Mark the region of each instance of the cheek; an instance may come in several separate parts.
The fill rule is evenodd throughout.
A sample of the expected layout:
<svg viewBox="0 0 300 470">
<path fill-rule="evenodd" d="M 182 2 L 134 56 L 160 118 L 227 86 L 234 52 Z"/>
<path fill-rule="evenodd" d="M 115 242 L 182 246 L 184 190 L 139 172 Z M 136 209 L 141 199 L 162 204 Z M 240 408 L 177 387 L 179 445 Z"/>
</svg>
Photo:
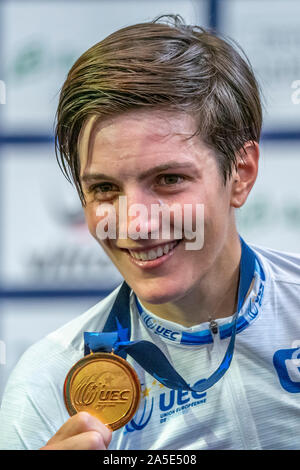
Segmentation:
<svg viewBox="0 0 300 470">
<path fill-rule="evenodd" d="M 227 230 L 228 226 L 231 222 L 232 209 L 230 205 L 230 196 L 229 192 L 226 188 L 222 188 L 210 195 L 206 200 L 204 204 L 204 219 L 205 223 L 204 228 L 206 237 L 208 236 L 214 238 L 222 237 Z"/>
<path fill-rule="evenodd" d="M 89 231 L 90 232 L 92 236 L 96 238 L 96 234 L 97 220 L 95 212 L 89 207 L 84 209 L 85 218 Z"/>
<path fill-rule="evenodd" d="M 109 229 L 112 230 L 112 239 L 115 240 L 115 230 L 114 232 L 115 222 L 114 224 L 115 219 L 114 212 L 111 211 L 109 221 L 108 218 L 108 212 L 104 211 L 105 215 L 100 216 L 99 212 L 99 206 L 93 206 L 86 207 L 84 211 L 85 217 L 89 232 L 102 247 L 106 253 L 110 256 L 110 252 L 112 247 L 111 242 L 111 238 L 107 236 L 105 232 Z"/>
</svg>

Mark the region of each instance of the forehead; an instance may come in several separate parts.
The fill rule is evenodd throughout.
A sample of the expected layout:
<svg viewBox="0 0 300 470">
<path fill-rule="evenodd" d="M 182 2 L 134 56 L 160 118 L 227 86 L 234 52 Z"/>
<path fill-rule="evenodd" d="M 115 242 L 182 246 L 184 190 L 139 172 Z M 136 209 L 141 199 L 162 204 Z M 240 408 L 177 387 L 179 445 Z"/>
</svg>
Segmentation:
<svg viewBox="0 0 300 470">
<path fill-rule="evenodd" d="M 128 131 L 128 127 L 131 131 L 159 140 L 176 135 L 188 137 L 196 130 L 195 121 L 191 116 L 185 113 L 177 113 L 164 111 L 150 110 L 139 110 L 129 112 L 113 117 L 101 120 L 95 125 L 95 130 L 97 135 L 105 133 L 108 136 L 114 137 L 114 133 L 115 129 L 122 138 L 126 138 Z"/>
<path fill-rule="evenodd" d="M 80 165 L 82 170 L 91 164 L 96 156 L 109 156 L 113 158 L 114 151 L 117 154 L 119 159 L 128 158 L 135 155 L 144 154 L 147 150 L 152 151 L 174 152 L 174 149 L 190 147 L 194 145 L 195 141 L 191 136 L 195 133 L 196 129 L 195 121 L 191 116 L 184 113 L 175 113 L 151 110 L 153 111 L 132 111 L 121 115 L 100 120 L 95 117 L 90 118 L 83 128 L 80 136 L 79 145 Z"/>
</svg>

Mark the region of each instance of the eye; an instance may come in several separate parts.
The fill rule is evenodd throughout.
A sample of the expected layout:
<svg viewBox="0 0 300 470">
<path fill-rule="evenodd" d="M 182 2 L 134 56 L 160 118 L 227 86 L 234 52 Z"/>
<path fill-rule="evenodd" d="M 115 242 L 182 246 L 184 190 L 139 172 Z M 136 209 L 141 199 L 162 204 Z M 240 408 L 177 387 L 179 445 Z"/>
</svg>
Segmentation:
<svg viewBox="0 0 300 470">
<path fill-rule="evenodd" d="M 91 193 L 98 199 L 105 200 L 113 198 L 115 195 L 119 190 L 119 189 L 114 183 L 108 182 L 102 182 L 104 183 L 99 183 L 92 185 L 89 189 L 89 193 Z"/>
<path fill-rule="evenodd" d="M 172 174 L 163 174 L 165 175 L 161 175 L 158 179 L 159 184 L 166 185 L 170 186 L 173 185 L 180 183 L 184 181 L 184 177 L 180 176 L 182 175 Z"/>
<path fill-rule="evenodd" d="M 95 185 L 93 189 L 102 193 L 106 193 L 111 191 L 115 191 L 116 189 L 116 185 L 113 184 L 108 182 L 103 182 L 105 183 L 102 183 Z"/>
</svg>

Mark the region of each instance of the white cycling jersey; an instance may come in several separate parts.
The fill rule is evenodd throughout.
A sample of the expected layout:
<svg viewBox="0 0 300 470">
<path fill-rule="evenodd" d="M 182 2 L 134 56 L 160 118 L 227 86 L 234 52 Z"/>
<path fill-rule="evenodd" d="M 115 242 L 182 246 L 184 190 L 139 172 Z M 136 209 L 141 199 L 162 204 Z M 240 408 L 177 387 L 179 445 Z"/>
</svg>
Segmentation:
<svg viewBox="0 0 300 470">
<path fill-rule="evenodd" d="M 132 421 L 122 428 L 114 432 L 109 449 L 186 450 L 211 449 L 300 449 L 300 255 L 284 253 L 273 250 L 252 247 L 261 263 L 265 274 L 265 280 L 263 292 L 260 278 L 256 277 L 251 290 L 239 314 L 234 355 L 229 369 L 220 381 L 205 392 L 176 391 L 165 387 L 142 369 L 134 360 L 127 356 L 128 360 L 138 373 L 142 386 L 142 399 L 138 410 Z M 7 384 L 0 411 L 0 449 L 39 449 L 49 440 L 69 417 L 64 404 L 63 386 L 66 375 L 70 369 L 84 354 L 83 331 L 102 331 L 119 289 L 118 287 L 110 295 L 83 314 L 29 348 L 24 354 L 12 373 Z M 219 328 L 217 334 L 211 334 L 207 322 L 189 328 L 161 319 L 145 309 L 139 312 L 135 296 L 131 292 L 130 303 L 132 330 L 131 339 L 152 341 L 161 349 L 177 371 L 191 385 L 208 377 L 221 363 L 229 342 L 228 329 L 232 317 L 217 320 Z M 200 334 L 203 341 L 199 345 L 187 340 Z"/>
</svg>

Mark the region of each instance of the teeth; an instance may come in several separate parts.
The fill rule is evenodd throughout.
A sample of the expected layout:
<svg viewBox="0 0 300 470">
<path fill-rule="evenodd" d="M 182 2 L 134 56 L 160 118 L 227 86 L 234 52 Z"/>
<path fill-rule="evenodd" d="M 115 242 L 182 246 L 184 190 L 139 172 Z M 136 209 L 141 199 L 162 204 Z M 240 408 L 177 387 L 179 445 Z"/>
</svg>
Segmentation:
<svg viewBox="0 0 300 470">
<path fill-rule="evenodd" d="M 129 250 L 130 255 L 136 259 L 144 261 L 153 260 L 164 255 L 164 254 L 168 254 L 169 251 L 173 249 L 178 242 L 176 241 L 177 242 L 172 242 L 167 244 L 163 246 L 159 246 L 158 248 L 143 252 L 137 252 Z"/>
<path fill-rule="evenodd" d="M 165 245 L 163 248 L 164 254 L 167 254 L 169 251 L 169 245 Z"/>
<path fill-rule="evenodd" d="M 159 257 L 163 255 L 164 253 L 163 248 L 162 247 L 158 247 L 157 252 L 157 254 Z"/>
<path fill-rule="evenodd" d="M 157 254 L 155 250 L 153 249 L 149 251 L 148 255 L 148 259 L 152 260 L 156 258 L 157 256 Z"/>
</svg>

